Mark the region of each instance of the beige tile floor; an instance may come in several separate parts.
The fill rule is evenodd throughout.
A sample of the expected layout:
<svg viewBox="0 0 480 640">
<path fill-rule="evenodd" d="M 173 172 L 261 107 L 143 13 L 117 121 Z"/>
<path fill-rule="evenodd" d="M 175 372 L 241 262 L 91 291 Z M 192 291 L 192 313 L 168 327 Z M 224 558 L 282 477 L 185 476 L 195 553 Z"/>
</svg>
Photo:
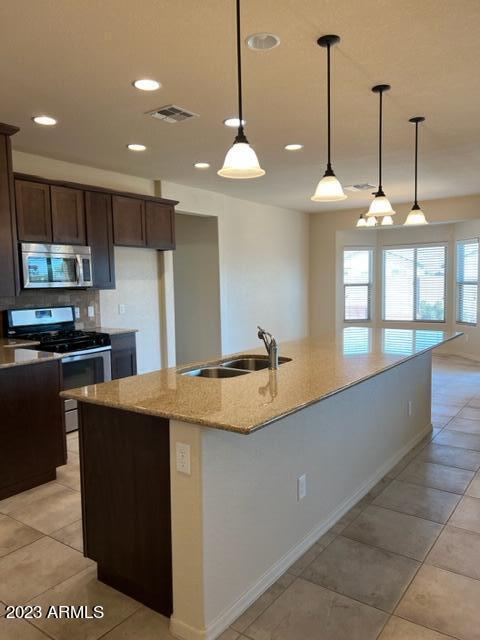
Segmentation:
<svg viewBox="0 0 480 640">
<path fill-rule="evenodd" d="M 433 379 L 433 435 L 410 452 L 386 477 L 288 570 L 273 586 L 242 614 L 222 636 L 222 640 L 480 640 L 480 367 L 464 359 L 435 357 Z M 74 433 L 68 437 L 69 463 L 58 470 L 58 480 L 0 502 L 0 640 L 169 640 L 168 620 L 98 581 L 94 563 L 83 557 L 79 485 L 78 439 Z M 104 604 L 106 614 L 103 620 L 55 620 L 14 621 L 5 619 L 5 603 L 28 604 Z"/>
</svg>

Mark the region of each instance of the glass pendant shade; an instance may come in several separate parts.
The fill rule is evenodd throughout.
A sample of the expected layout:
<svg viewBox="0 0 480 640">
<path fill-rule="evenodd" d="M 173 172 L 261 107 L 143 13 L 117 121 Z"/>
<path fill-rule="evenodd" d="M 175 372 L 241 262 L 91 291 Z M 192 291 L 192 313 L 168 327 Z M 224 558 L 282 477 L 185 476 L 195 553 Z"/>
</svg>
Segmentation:
<svg viewBox="0 0 480 640">
<path fill-rule="evenodd" d="M 391 216 L 387 215 L 382 217 L 381 225 L 384 226 L 389 226 L 393 225 L 393 219 Z"/>
<path fill-rule="evenodd" d="M 359 228 L 366 227 L 367 225 L 367 221 L 363 215 L 364 214 L 361 214 L 356 224 L 356 227 Z"/>
<path fill-rule="evenodd" d="M 310 198 L 313 202 L 331 202 L 344 200 L 348 197 L 345 195 L 341 184 L 335 175 L 324 175 L 317 185 L 314 195 Z"/>
<path fill-rule="evenodd" d="M 256 154 L 252 147 L 246 142 L 235 142 L 228 151 L 225 158 L 223 166 L 217 173 L 222 177 L 234 179 L 246 179 L 260 177 L 265 175 L 265 171 L 261 168 Z"/>
<path fill-rule="evenodd" d="M 370 205 L 369 209 L 367 213 L 367 217 L 374 216 L 390 216 L 396 213 L 393 209 L 388 199 L 385 195 L 376 195 Z"/>
<path fill-rule="evenodd" d="M 369 217 L 367 217 L 366 226 L 369 227 L 375 227 L 377 224 L 377 220 L 374 215 Z"/>
<path fill-rule="evenodd" d="M 418 205 L 414 206 L 411 211 L 410 211 L 404 224 L 405 226 L 424 225 L 428 224 L 424 214 L 420 207 Z"/>
</svg>

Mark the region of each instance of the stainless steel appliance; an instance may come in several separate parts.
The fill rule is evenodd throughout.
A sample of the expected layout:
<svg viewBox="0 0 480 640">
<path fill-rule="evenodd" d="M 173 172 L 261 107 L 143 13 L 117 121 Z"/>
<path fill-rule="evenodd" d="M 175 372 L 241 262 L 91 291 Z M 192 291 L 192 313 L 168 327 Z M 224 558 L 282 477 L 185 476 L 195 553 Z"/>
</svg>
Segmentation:
<svg viewBox="0 0 480 640">
<path fill-rule="evenodd" d="M 111 353 L 110 338 L 108 334 L 75 329 L 75 311 L 73 305 L 63 307 L 48 307 L 25 309 L 13 309 L 5 311 L 5 335 L 12 338 L 17 337 L 39 341 L 40 345 L 33 348 L 45 351 L 62 353 L 63 389 L 79 387 L 111 380 Z M 77 401 L 64 400 L 66 432 L 78 429 Z"/>
<path fill-rule="evenodd" d="M 21 257 L 24 289 L 39 288 L 84 288 L 93 286 L 92 275 L 91 248 L 87 246 L 21 243 Z"/>
</svg>

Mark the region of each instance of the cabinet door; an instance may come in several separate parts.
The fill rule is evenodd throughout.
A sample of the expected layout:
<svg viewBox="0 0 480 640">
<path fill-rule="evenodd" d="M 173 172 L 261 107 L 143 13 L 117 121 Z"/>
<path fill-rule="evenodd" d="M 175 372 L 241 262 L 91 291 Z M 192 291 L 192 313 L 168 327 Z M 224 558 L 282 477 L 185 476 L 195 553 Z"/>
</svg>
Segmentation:
<svg viewBox="0 0 480 640">
<path fill-rule="evenodd" d="M 128 333 L 130 334 L 111 335 L 111 343 L 112 379 L 116 379 L 136 375 L 137 371 L 136 352 L 136 340 L 135 333 Z"/>
<path fill-rule="evenodd" d="M 87 243 L 91 248 L 92 254 L 93 286 L 100 289 L 108 289 L 115 288 L 115 272 L 113 238 L 112 199 L 111 194 L 96 192 L 85 192 L 85 200 Z"/>
<path fill-rule="evenodd" d="M 15 187 L 17 222 L 18 238 L 20 242 L 52 243 L 52 224 L 50 198 L 50 190 L 48 184 L 39 183 L 20 180 L 15 180 Z"/>
<path fill-rule="evenodd" d="M 146 245 L 145 234 L 145 201 L 141 199 L 114 195 L 112 198 L 113 212 L 114 243 L 118 245 L 138 247 L 142 247 Z"/>
<path fill-rule="evenodd" d="M 86 245 L 85 222 L 84 193 L 82 190 L 56 186 L 51 186 L 51 201 L 53 242 L 61 244 L 75 244 Z"/>
<path fill-rule="evenodd" d="M 146 201 L 146 241 L 147 247 L 163 250 L 175 249 L 174 224 L 174 208 L 170 206 L 154 202 Z"/>
<path fill-rule="evenodd" d="M 19 278 L 16 229 L 14 207 L 14 196 L 10 136 L 17 132 L 16 128 L 0 124 L 0 297 L 13 297 L 19 292 Z"/>
</svg>

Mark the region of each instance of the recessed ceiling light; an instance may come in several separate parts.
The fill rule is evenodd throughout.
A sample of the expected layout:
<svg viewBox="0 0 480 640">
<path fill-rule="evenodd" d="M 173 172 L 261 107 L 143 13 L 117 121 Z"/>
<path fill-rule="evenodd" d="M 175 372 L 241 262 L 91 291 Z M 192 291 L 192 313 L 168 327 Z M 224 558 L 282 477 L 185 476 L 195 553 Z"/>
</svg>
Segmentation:
<svg viewBox="0 0 480 640">
<path fill-rule="evenodd" d="M 144 78 L 145 79 L 139 79 L 134 81 L 133 86 L 138 89 L 144 91 L 155 91 L 159 89 L 162 85 L 157 81 L 152 79 Z"/>
<path fill-rule="evenodd" d="M 33 116 L 32 120 L 37 124 L 45 126 L 52 126 L 57 124 L 57 120 L 54 118 L 50 116 L 44 115 Z"/>
<path fill-rule="evenodd" d="M 237 117 L 228 117 L 230 118 L 226 118 L 223 122 L 225 126 L 232 128 L 238 128 L 240 123 L 239 118 Z M 242 121 L 242 125 L 245 126 L 246 122 L 247 121 L 243 119 Z"/>
<path fill-rule="evenodd" d="M 195 164 L 194 162 L 194 167 L 198 169 L 206 169 L 210 168 L 210 164 L 206 162 L 196 162 Z"/>
<path fill-rule="evenodd" d="M 280 44 L 280 39 L 277 35 L 269 33 L 256 33 L 258 34 L 253 34 L 247 37 L 246 40 L 247 45 L 250 49 L 258 51 L 264 51 L 272 49 L 276 47 Z"/>
<path fill-rule="evenodd" d="M 284 149 L 290 151 L 297 151 L 303 149 L 304 144 L 293 143 L 291 144 L 289 144 L 285 145 Z"/>
<path fill-rule="evenodd" d="M 142 144 L 138 144 L 134 143 L 132 144 L 128 144 L 127 147 L 129 150 L 136 151 L 142 151 L 146 150 L 146 146 Z"/>
</svg>

